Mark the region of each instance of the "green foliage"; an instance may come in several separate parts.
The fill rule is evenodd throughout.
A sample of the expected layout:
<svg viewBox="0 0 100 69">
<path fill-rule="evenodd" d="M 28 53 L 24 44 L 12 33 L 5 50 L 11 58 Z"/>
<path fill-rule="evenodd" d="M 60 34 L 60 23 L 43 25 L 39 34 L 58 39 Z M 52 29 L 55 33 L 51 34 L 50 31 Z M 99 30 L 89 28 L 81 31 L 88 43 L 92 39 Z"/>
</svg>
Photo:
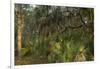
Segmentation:
<svg viewBox="0 0 100 69">
<path fill-rule="evenodd" d="M 24 26 L 22 36 L 23 36 L 22 41 L 23 48 L 21 50 L 21 55 L 23 58 L 21 59 L 24 59 L 24 57 L 31 57 L 32 62 L 30 62 L 34 64 L 37 63 L 52 63 L 69 62 L 75 62 L 90 61 L 94 60 L 94 39 L 93 35 L 94 31 L 93 22 L 94 15 L 93 14 L 93 8 L 84 8 L 72 7 L 48 6 L 44 5 L 46 6 L 35 5 L 37 6 L 33 7 L 30 5 L 23 5 L 23 9 L 24 19 Z M 15 24 L 16 28 L 15 26 L 15 46 L 17 46 L 17 25 Z M 36 58 L 36 62 L 34 61 Z M 16 6 L 17 8 L 17 5 Z M 88 20 L 85 20 L 86 19 Z M 16 24 L 16 21 L 15 22 Z M 85 23 L 86 22 L 88 23 Z"/>
<path fill-rule="evenodd" d="M 22 48 L 20 53 L 21 55 L 21 57 L 28 56 L 32 53 L 31 52 L 29 48 Z"/>
</svg>

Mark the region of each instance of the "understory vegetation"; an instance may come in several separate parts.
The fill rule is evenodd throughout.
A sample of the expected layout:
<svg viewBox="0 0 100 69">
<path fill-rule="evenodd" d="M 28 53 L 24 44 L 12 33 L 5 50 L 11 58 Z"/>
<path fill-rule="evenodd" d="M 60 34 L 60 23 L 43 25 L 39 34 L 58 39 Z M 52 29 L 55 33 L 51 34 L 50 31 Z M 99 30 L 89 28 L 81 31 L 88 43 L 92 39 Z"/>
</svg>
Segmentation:
<svg viewBox="0 0 100 69">
<path fill-rule="evenodd" d="M 57 63 L 74 62 L 93 61 L 94 59 L 94 9 L 92 8 L 75 7 L 59 6 L 40 5 L 38 5 L 20 4 L 15 4 L 15 43 L 15 65 L 19 65 L 36 64 L 40 64 L 53 63 Z"/>
</svg>

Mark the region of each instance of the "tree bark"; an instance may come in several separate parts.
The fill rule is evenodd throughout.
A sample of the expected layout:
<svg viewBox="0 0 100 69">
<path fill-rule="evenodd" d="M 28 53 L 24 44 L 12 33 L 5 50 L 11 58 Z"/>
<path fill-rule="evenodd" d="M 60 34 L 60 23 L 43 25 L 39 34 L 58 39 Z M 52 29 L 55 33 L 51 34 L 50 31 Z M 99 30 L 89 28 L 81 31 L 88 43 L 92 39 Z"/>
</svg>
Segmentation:
<svg viewBox="0 0 100 69">
<path fill-rule="evenodd" d="M 22 38 L 23 26 L 24 20 L 22 19 L 24 19 L 21 11 L 19 9 L 19 12 L 17 12 L 17 45 L 18 53 L 18 57 L 22 56 L 21 55 L 22 42 Z"/>
</svg>

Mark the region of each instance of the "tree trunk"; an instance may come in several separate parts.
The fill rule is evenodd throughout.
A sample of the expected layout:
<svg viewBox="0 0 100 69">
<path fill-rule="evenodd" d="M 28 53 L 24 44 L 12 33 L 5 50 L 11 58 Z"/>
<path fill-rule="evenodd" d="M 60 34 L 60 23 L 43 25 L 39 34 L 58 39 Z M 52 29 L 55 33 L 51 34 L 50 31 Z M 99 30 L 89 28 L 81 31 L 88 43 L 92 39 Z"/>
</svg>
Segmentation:
<svg viewBox="0 0 100 69">
<path fill-rule="evenodd" d="M 17 45 L 18 52 L 18 56 L 20 59 L 21 54 L 22 42 L 22 38 L 23 26 L 24 20 L 22 19 L 24 19 L 21 11 L 20 10 L 18 14 L 17 12 L 17 43 L 18 47 Z"/>
<path fill-rule="evenodd" d="M 18 44 L 18 55 L 20 58 L 20 53 L 22 46 L 22 34 L 21 29 L 18 29 L 18 36 L 17 40 Z"/>
</svg>

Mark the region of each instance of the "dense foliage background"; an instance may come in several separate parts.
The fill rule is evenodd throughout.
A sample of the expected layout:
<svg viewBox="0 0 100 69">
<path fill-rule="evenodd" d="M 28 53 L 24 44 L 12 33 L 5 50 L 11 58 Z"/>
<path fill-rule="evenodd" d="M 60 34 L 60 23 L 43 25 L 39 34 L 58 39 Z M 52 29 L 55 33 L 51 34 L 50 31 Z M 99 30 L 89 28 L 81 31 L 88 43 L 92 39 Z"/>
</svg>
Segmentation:
<svg viewBox="0 0 100 69">
<path fill-rule="evenodd" d="M 15 64 L 17 65 L 30 64 L 53 63 L 72 62 L 89 61 L 93 61 L 94 59 L 94 9 L 92 8 L 75 7 L 59 6 L 40 5 L 38 5 L 20 4 L 15 4 Z"/>
</svg>

